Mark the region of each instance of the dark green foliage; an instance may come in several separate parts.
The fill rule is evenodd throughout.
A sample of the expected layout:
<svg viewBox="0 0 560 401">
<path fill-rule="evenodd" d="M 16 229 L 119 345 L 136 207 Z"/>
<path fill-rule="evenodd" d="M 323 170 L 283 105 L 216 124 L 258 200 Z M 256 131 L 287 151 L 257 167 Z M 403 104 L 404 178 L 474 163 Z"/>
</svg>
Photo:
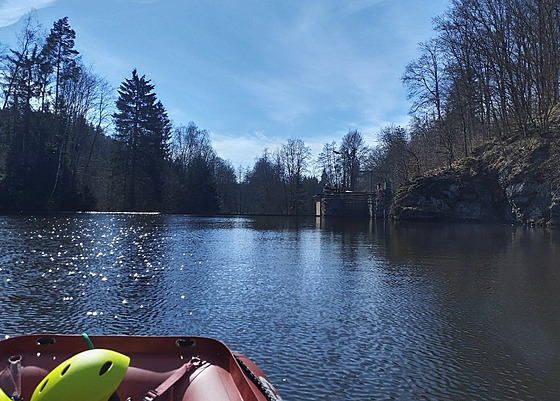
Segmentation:
<svg viewBox="0 0 560 401">
<path fill-rule="evenodd" d="M 73 49 L 75 34 L 68 24 L 68 20 L 64 18 L 56 22 L 44 43 L 38 34 L 38 30 L 29 18 L 24 29 L 19 35 L 20 45 L 19 49 L 11 49 L 5 60 L 1 73 L 4 98 L 1 116 L 0 154 L 2 177 L 1 184 L 4 189 L 0 207 L 5 210 L 74 210 L 92 206 L 92 200 L 87 183 L 78 181 L 79 158 L 81 154 L 79 145 L 86 142 L 89 125 L 85 117 L 86 111 L 69 102 L 70 88 L 82 77 L 77 56 L 78 52 Z M 49 104 L 54 104 L 54 110 L 49 109 Z"/>
<path fill-rule="evenodd" d="M 237 205 L 236 200 L 237 186 L 235 170 L 230 163 L 219 158 L 216 158 L 214 165 L 214 176 L 218 198 L 220 203 L 219 208 L 222 213 L 229 214 L 233 214 L 237 213 Z"/>
<path fill-rule="evenodd" d="M 219 212 L 219 202 L 212 165 L 207 162 L 203 157 L 195 157 L 190 164 L 185 177 L 185 193 L 184 202 L 187 213 L 202 214 L 214 214 Z"/>
<path fill-rule="evenodd" d="M 56 162 L 56 158 L 52 155 L 44 154 L 37 158 L 37 160 L 30 160 L 22 155 L 12 152 L 7 155 L 5 169 L 6 173 L 3 182 L 2 198 L 0 198 L 0 205 L 3 210 L 13 211 L 26 210 L 38 210 L 45 209 L 48 203 L 51 188 L 50 181 L 51 177 L 49 173 L 55 168 Z"/>
<path fill-rule="evenodd" d="M 67 102 L 63 95 L 63 87 L 70 81 L 77 81 L 80 74 L 80 68 L 77 59 L 79 53 L 74 48 L 76 33 L 70 26 L 68 22 L 68 18 L 64 17 L 54 23 L 49 35 L 48 36 L 40 56 L 41 60 L 40 69 L 45 76 L 54 75 L 54 113 L 58 114 Z M 49 82 L 46 79 L 43 83 Z"/>
<path fill-rule="evenodd" d="M 179 127 L 170 150 L 172 127 L 164 106 L 158 101 L 152 83 L 134 70 L 130 79 L 126 79 L 120 87 L 114 114 L 109 108 L 108 85 L 81 64 L 78 51 L 74 49 L 76 34 L 66 17 L 55 22 L 44 38 L 39 27 L 30 16 L 23 30 L 18 35 L 18 47 L 0 53 L 0 211 L 81 210 L 153 210 L 169 212 L 196 213 L 238 212 L 236 173 L 231 165 L 217 157 L 211 145 L 208 132 L 191 123 L 188 127 Z M 112 139 L 105 134 L 106 118 L 112 114 L 117 135 Z"/>
<path fill-rule="evenodd" d="M 170 158 L 171 124 L 164 106 L 157 99 L 150 81 L 133 71 L 132 78 L 125 80 L 118 91 L 119 97 L 113 114 L 116 133 L 114 139 L 105 135 L 105 117 L 111 114 L 108 110 L 108 85 L 83 66 L 74 47 L 76 34 L 65 17 L 55 22 L 47 37 L 42 38 L 36 25 L 28 18 L 26 26 L 18 36 L 19 48 L 5 51 L 0 69 L 0 83 L 2 99 L 0 111 L 0 211 L 81 210 L 126 210 L 207 213 L 219 213 L 221 204 L 229 213 L 236 208 L 228 198 L 228 191 L 234 191 L 235 175 L 232 168 L 216 156 L 211 146 L 207 131 L 198 129 L 193 123 L 187 130 L 189 159 Z"/>
<path fill-rule="evenodd" d="M 119 209 L 135 211 L 150 210 L 162 210 L 163 176 L 165 164 L 168 159 L 169 148 L 168 143 L 171 133 L 171 125 L 165 109 L 153 91 L 154 87 L 144 76 L 140 77 L 134 69 L 131 78 L 124 81 L 119 90 L 119 97 L 117 101 L 117 111 L 114 115 L 115 124 L 117 132 L 115 138 L 120 143 L 115 152 L 113 167 L 115 180 L 122 181 L 122 185 L 115 186 L 112 190 L 121 192 Z"/>
<path fill-rule="evenodd" d="M 255 163 L 254 167 L 247 175 L 245 189 L 247 196 L 246 208 L 244 212 L 252 214 L 286 214 L 284 187 L 282 179 L 283 170 L 278 161 L 273 160 L 270 154 L 265 150 L 263 154 Z"/>
</svg>

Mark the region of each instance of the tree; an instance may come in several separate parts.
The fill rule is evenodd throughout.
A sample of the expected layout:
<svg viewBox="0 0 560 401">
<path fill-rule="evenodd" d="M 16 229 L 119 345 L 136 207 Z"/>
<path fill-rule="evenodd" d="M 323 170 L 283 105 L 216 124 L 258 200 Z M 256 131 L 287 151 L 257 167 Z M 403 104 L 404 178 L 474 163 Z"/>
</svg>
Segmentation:
<svg viewBox="0 0 560 401">
<path fill-rule="evenodd" d="M 77 82 L 80 78 L 82 72 L 77 50 L 74 49 L 76 34 L 68 22 L 68 18 L 64 17 L 54 23 L 42 49 L 40 56 L 40 64 L 41 78 L 37 81 L 43 96 L 42 107 L 45 111 L 49 84 L 54 74 L 54 100 L 55 132 L 52 141 L 54 145 L 54 150 L 58 153 L 57 164 L 52 191 L 50 197 L 50 202 L 54 204 L 60 180 L 65 171 L 73 169 L 69 166 L 68 154 L 72 138 L 71 122 L 74 116 L 71 109 L 73 99 L 68 96 L 64 96 L 63 88 Z M 71 170 L 65 174 L 71 174 Z"/>
<path fill-rule="evenodd" d="M 247 174 L 245 186 L 249 202 L 249 212 L 257 214 L 285 214 L 285 206 L 283 202 L 283 176 L 279 173 L 284 170 L 275 164 L 277 163 L 266 148 L 256 161 L 251 171 Z"/>
<path fill-rule="evenodd" d="M 336 142 L 334 141 L 324 145 L 322 150 L 319 154 L 316 162 L 319 169 L 322 173 L 322 177 L 321 182 L 326 181 L 322 184 L 326 184 L 338 187 L 338 186 L 342 185 L 342 169 L 340 153 L 337 149 Z"/>
<path fill-rule="evenodd" d="M 279 157 L 285 172 L 284 179 L 287 197 L 286 196 L 288 214 L 298 215 L 304 211 L 305 199 L 305 195 L 303 192 L 303 182 L 304 174 L 307 168 L 311 154 L 310 148 L 300 139 L 290 138 L 287 143 L 282 146 L 279 152 Z"/>
<path fill-rule="evenodd" d="M 8 209 L 44 208 L 49 197 L 52 193 L 52 181 L 46 177 L 56 172 L 56 162 L 53 163 L 53 152 L 47 147 L 52 129 L 52 123 L 45 127 L 41 123 L 41 118 L 34 113 L 34 99 L 37 93 L 36 86 L 39 61 L 38 54 L 42 44 L 39 27 L 30 15 L 26 20 L 25 26 L 18 35 L 18 47 L 9 49 L 2 61 L 1 79 L 4 96 L 2 125 L 0 129 L 2 133 L 0 152 L 0 157 L 3 162 L 5 191 L 9 194 L 2 203 Z"/>
<path fill-rule="evenodd" d="M 472 102 L 472 94 L 476 93 L 479 103 L 478 111 L 466 103 L 464 109 L 469 111 L 471 120 L 474 112 L 500 136 L 509 136 L 513 129 L 527 135 L 532 128 L 540 128 L 541 135 L 548 126 L 552 110 L 559 98 L 560 68 L 560 11 L 557 0 L 456 0 L 446 14 L 437 20 L 437 28 L 440 34 L 438 42 L 448 65 L 454 68 L 447 70 L 448 79 L 462 96 L 454 96 L 455 110 L 461 97 L 464 102 Z"/>
<path fill-rule="evenodd" d="M 73 48 L 75 35 L 65 18 L 56 22 L 48 37 L 30 13 L 22 30 L 17 36 L 19 46 L 3 51 L 0 57 L 0 83 L 3 95 L 2 107 L 0 157 L 2 163 L 0 175 L 11 194 L 3 204 L 8 208 L 59 209 L 70 210 L 93 205 L 92 198 L 86 194 L 88 176 L 84 174 L 78 177 L 84 160 L 91 160 L 94 150 L 92 140 L 92 110 L 97 108 L 96 101 L 101 80 L 90 71 L 83 69 Z M 57 103 L 57 109 L 54 113 L 50 105 Z M 88 158 L 84 158 L 87 148 L 91 149 Z M 56 93 L 57 100 L 53 102 L 52 92 Z"/>
<path fill-rule="evenodd" d="M 79 78 L 80 72 L 80 67 L 78 61 L 78 51 L 74 49 L 76 35 L 75 31 L 71 28 L 68 22 L 68 17 L 65 17 L 55 22 L 46 41 L 41 54 L 43 61 L 43 67 L 44 71 L 50 74 L 54 74 L 54 113 L 59 114 L 64 104 L 65 99 L 61 95 L 61 87 L 68 81 L 75 81 Z"/>
<path fill-rule="evenodd" d="M 221 206 L 222 210 L 234 210 L 235 208 L 232 204 L 235 200 L 228 194 L 227 190 L 233 190 L 235 179 L 235 172 L 233 168 L 218 157 L 212 146 L 208 131 L 198 127 L 193 121 L 186 126 L 179 126 L 174 131 L 171 147 L 171 154 L 178 176 L 178 186 L 168 189 L 175 199 L 176 209 L 186 213 L 213 214 L 219 211 Z"/>
<path fill-rule="evenodd" d="M 419 58 L 411 62 L 406 66 L 402 81 L 408 90 L 408 99 L 414 99 L 411 112 L 414 113 L 421 110 L 429 111 L 433 109 L 433 114 L 437 120 L 441 120 L 443 116 L 442 114 L 444 69 L 441 50 L 436 40 L 431 40 L 419 45 L 421 53 Z"/>
<path fill-rule="evenodd" d="M 186 171 L 194 158 L 200 157 L 210 163 L 217 157 L 211 143 L 208 131 L 200 128 L 193 122 L 189 122 L 188 126 L 179 126 L 174 131 L 171 149 L 172 158 L 176 162 Z"/>
<path fill-rule="evenodd" d="M 2 57 L 3 68 L 0 76 L 4 97 L 2 109 L 10 111 L 3 127 L 4 139 L 5 144 L 13 151 L 21 154 L 22 158 L 28 159 L 25 154 L 34 150 L 30 148 L 30 139 L 31 101 L 34 92 L 33 77 L 34 70 L 33 66 L 36 62 L 38 49 L 40 42 L 38 35 L 38 28 L 29 16 L 21 32 L 17 34 L 19 45 L 17 49 L 9 49 Z"/>
<path fill-rule="evenodd" d="M 473 148 L 489 140 L 514 138 L 518 135 L 527 136 L 537 134 L 544 136 L 558 135 L 558 131 L 550 129 L 560 101 L 560 7 L 557 0 L 453 0 L 446 13 L 435 19 L 436 37 L 420 44 L 420 56 L 407 65 L 402 78 L 413 104 L 411 109 L 412 119 L 409 147 L 421 160 L 423 168 L 448 167 L 459 157 L 468 157 Z"/>
<path fill-rule="evenodd" d="M 39 62 L 39 50 L 42 45 L 40 33 L 40 25 L 34 20 L 31 14 L 25 19 L 25 24 L 21 32 L 17 35 L 19 46 L 17 49 L 10 49 L 4 52 L 1 57 L 2 65 L 0 76 L 4 97 L 2 109 L 6 109 L 8 107 L 17 108 L 22 100 L 24 105 L 31 109 L 31 100 L 36 92 L 36 82 L 37 66 Z"/>
<path fill-rule="evenodd" d="M 122 207 L 126 210 L 159 210 L 162 201 L 163 179 L 164 164 L 169 154 L 169 141 L 171 134 L 171 125 L 165 109 L 154 93 L 154 86 L 143 76 L 139 77 L 136 68 L 132 73 L 132 78 L 126 80 L 122 83 L 118 92 L 119 97 L 116 103 L 117 111 L 113 116 L 115 122 L 116 132 L 115 139 L 121 144 L 114 160 L 114 167 L 121 183 L 120 188 Z"/>
<path fill-rule="evenodd" d="M 219 203 L 219 209 L 222 213 L 233 214 L 237 212 L 236 193 L 237 186 L 236 177 L 236 173 L 234 168 L 229 161 L 224 160 L 216 156 L 214 163 L 214 174 Z"/>
<path fill-rule="evenodd" d="M 411 178 L 411 174 L 418 173 L 419 166 L 417 157 L 410 147 L 406 130 L 399 126 L 390 125 L 385 127 L 381 130 L 380 137 L 381 147 L 389 173 L 387 178 L 397 186 L 407 181 Z"/>
<path fill-rule="evenodd" d="M 219 201 L 213 166 L 211 163 L 200 155 L 192 159 L 186 172 L 185 180 L 186 182 L 186 187 L 184 203 L 186 208 L 186 213 L 203 214 L 214 214 L 219 212 Z"/>
<path fill-rule="evenodd" d="M 339 150 L 343 175 L 343 188 L 350 190 L 356 190 L 358 182 L 358 178 L 360 173 L 360 168 L 366 154 L 367 150 L 362 134 L 356 130 L 350 130 L 343 138 Z"/>
</svg>

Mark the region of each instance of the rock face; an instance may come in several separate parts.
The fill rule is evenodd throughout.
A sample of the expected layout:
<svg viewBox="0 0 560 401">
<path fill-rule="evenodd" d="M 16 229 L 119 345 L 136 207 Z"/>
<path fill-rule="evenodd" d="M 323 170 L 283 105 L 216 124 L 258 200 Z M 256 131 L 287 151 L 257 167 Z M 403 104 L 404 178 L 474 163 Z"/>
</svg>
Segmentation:
<svg viewBox="0 0 560 401">
<path fill-rule="evenodd" d="M 552 225 L 560 225 L 560 151 L 558 143 L 540 138 L 524 139 L 516 138 L 507 143 L 502 142 L 490 143 L 478 148 L 471 157 L 455 164 L 453 168 L 417 178 L 400 188 L 393 202 L 392 215 L 397 219 L 486 221 L 491 222 L 517 222 L 525 224 Z"/>
</svg>

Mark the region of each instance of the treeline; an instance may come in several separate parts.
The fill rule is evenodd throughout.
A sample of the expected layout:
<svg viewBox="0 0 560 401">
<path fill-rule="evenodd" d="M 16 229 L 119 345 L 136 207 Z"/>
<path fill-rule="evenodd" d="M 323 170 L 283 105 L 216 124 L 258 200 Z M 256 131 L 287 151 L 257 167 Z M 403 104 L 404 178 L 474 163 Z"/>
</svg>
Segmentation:
<svg viewBox="0 0 560 401">
<path fill-rule="evenodd" d="M 40 27 L 29 16 L 25 28 L 17 35 L 18 47 L 3 49 L 0 74 L 2 93 L 0 115 L 0 209 L 7 210 L 77 209 L 91 207 L 93 200 L 92 181 L 86 178 L 97 178 L 90 175 L 95 168 L 94 163 L 99 155 L 95 150 L 108 146 L 102 134 L 106 123 L 110 95 L 108 85 L 83 66 L 74 45 L 75 34 L 65 19 L 57 21 L 48 35 L 44 35 Z"/>
<path fill-rule="evenodd" d="M 319 189 L 317 180 L 306 175 L 310 154 L 309 148 L 300 140 L 290 140 L 271 156 L 266 151 L 252 169 L 236 171 L 230 163 L 219 158 L 212 147 L 208 132 L 192 123 L 186 126 L 173 126 L 163 105 L 158 99 L 151 81 L 134 69 L 130 78 L 124 80 L 117 91 L 83 64 L 79 52 L 74 48 L 76 35 L 66 17 L 56 21 L 49 32 L 45 32 L 30 14 L 23 29 L 17 36 L 17 47 L 1 47 L 0 58 L 0 211 L 37 211 L 46 210 L 159 211 L 177 213 L 242 213 L 307 214 L 312 212 L 312 197 Z"/>
<path fill-rule="evenodd" d="M 173 128 L 163 105 L 158 101 L 152 83 L 134 70 L 131 78 L 125 80 L 117 93 L 102 79 L 82 63 L 79 53 L 74 47 L 76 34 L 65 17 L 55 22 L 47 34 L 29 15 L 23 29 L 17 36 L 17 47 L 3 49 L 0 71 L 2 93 L 0 115 L 0 209 L 4 211 L 47 210 L 98 210 L 141 211 L 152 210 L 201 213 L 214 213 L 220 209 L 219 187 L 235 180 L 234 169 L 203 146 L 205 132 L 195 126 Z M 184 149 L 171 140 L 172 135 L 188 137 L 190 157 L 181 159 L 177 157 Z M 187 186 L 205 199 L 201 200 L 196 196 L 185 196 Z M 115 132 L 109 135 L 112 126 Z"/>
<path fill-rule="evenodd" d="M 333 142 L 325 145 L 317 161 L 324 184 L 349 190 L 374 190 L 378 183 L 391 182 L 395 188 L 415 177 L 435 169 L 451 167 L 455 161 L 470 155 L 474 148 L 489 141 L 519 141 L 531 137 L 544 141 L 559 138 L 560 111 L 558 107 L 560 94 L 560 0 L 452 0 L 446 13 L 434 19 L 436 37 L 419 44 L 419 57 L 406 65 L 402 78 L 411 102 L 411 121 L 408 127 L 389 125 L 379 130 L 376 147 L 367 147 L 359 131 L 351 131 L 344 137 L 340 146 Z"/>
<path fill-rule="evenodd" d="M 412 102 L 412 122 L 407 132 L 396 132 L 392 126 L 382 134 L 382 144 L 396 152 L 389 158 L 398 168 L 392 172 L 400 181 L 434 168 L 451 166 L 457 159 L 468 156 L 474 147 L 491 140 L 512 140 L 531 136 L 545 140 L 558 136 L 558 108 L 560 81 L 560 2 L 556 0 L 453 0 L 446 13 L 434 20 L 436 37 L 420 44 L 420 56 L 406 66 L 402 79 Z"/>
<path fill-rule="evenodd" d="M 435 19 L 435 37 L 420 44 L 419 57 L 406 66 L 402 77 L 411 101 L 411 124 L 407 127 L 389 125 L 380 130 L 375 147 L 369 147 L 358 130 L 349 130 L 338 146 L 335 142 L 325 144 L 317 159 L 313 160 L 308 145 L 294 137 L 272 152 L 265 149 L 252 168 L 236 169 L 213 150 L 207 131 L 191 123 L 187 126 L 173 126 L 149 79 L 134 70 L 117 91 L 82 63 L 79 53 L 74 47 L 75 33 L 65 18 L 55 22 L 49 32 L 43 31 L 30 16 L 17 38 L 17 46 L 0 48 L 0 211 L 57 210 L 157 211 L 184 213 L 281 214 L 310 214 L 314 213 L 313 196 L 326 187 L 341 190 L 373 190 L 377 183 L 389 181 L 396 187 L 416 176 L 437 168 L 448 167 L 488 140 L 514 140 L 530 136 L 549 139 L 558 135 L 560 75 L 560 2 L 552 0 L 453 0 L 446 13 Z M 309 173 L 312 166 L 318 176 Z"/>
<path fill-rule="evenodd" d="M 368 189 L 373 184 L 389 180 L 396 187 L 414 177 L 435 169 L 451 167 L 456 160 L 469 156 L 474 148 L 489 141 L 521 142 L 529 137 L 544 141 L 558 138 L 560 118 L 559 102 L 560 80 L 560 0 L 452 0 L 448 9 L 444 14 L 434 19 L 435 37 L 419 44 L 419 56 L 406 65 L 402 78 L 411 102 L 411 122 L 407 128 L 389 125 L 379 131 L 377 146 L 370 149 L 354 146 L 360 156 L 350 171 L 359 176 L 358 184 L 349 183 L 349 173 L 342 177 L 343 163 L 334 143 L 325 145 L 320 162 L 331 181 L 352 188 Z"/>
</svg>

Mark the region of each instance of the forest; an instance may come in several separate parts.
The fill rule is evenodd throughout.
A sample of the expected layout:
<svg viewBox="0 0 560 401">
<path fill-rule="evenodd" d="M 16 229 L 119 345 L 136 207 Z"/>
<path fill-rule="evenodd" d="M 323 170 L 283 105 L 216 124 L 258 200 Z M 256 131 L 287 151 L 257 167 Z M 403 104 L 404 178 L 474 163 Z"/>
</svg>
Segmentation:
<svg viewBox="0 0 560 401">
<path fill-rule="evenodd" d="M 310 196 L 320 191 L 317 179 L 306 175 L 310 150 L 301 140 L 291 139 L 271 156 L 266 149 L 253 169 L 236 171 L 232 165 L 218 156 L 212 147 L 209 132 L 192 122 L 187 125 L 172 126 L 164 105 L 158 100 L 154 83 L 134 69 L 116 90 L 82 63 L 80 53 L 74 48 L 76 35 L 66 17 L 55 22 L 47 34 L 30 14 L 23 29 L 17 36 L 17 47 L 4 46 L 1 52 L 0 65 L 0 210 L 6 212 L 33 211 L 159 211 L 168 213 L 227 214 L 261 213 L 274 214 L 309 214 Z"/>
<path fill-rule="evenodd" d="M 134 68 L 117 90 L 83 63 L 75 44 L 76 34 L 66 17 L 54 22 L 49 31 L 41 27 L 30 13 L 13 46 L 0 45 L 0 211 L 159 211 L 168 213 L 305 215 L 313 213 L 313 197 L 327 185 L 350 190 L 371 190 L 371 183 L 392 182 L 394 187 L 434 170 L 448 168 L 488 141 L 510 141 L 529 137 L 558 140 L 558 106 L 560 79 L 560 2 L 552 0 L 452 0 L 446 13 L 434 19 L 434 37 L 420 43 L 418 57 L 403 67 L 402 81 L 411 101 L 410 124 L 406 127 L 389 125 L 381 129 L 373 147 L 366 144 L 362 133 L 351 129 L 339 141 L 325 144 L 318 157 L 313 158 L 309 147 L 300 139 L 290 138 L 276 150 L 264 149 L 251 168 L 236 168 L 218 156 L 212 147 L 209 132 L 195 124 L 173 126 L 151 80 Z"/>
</svg>

